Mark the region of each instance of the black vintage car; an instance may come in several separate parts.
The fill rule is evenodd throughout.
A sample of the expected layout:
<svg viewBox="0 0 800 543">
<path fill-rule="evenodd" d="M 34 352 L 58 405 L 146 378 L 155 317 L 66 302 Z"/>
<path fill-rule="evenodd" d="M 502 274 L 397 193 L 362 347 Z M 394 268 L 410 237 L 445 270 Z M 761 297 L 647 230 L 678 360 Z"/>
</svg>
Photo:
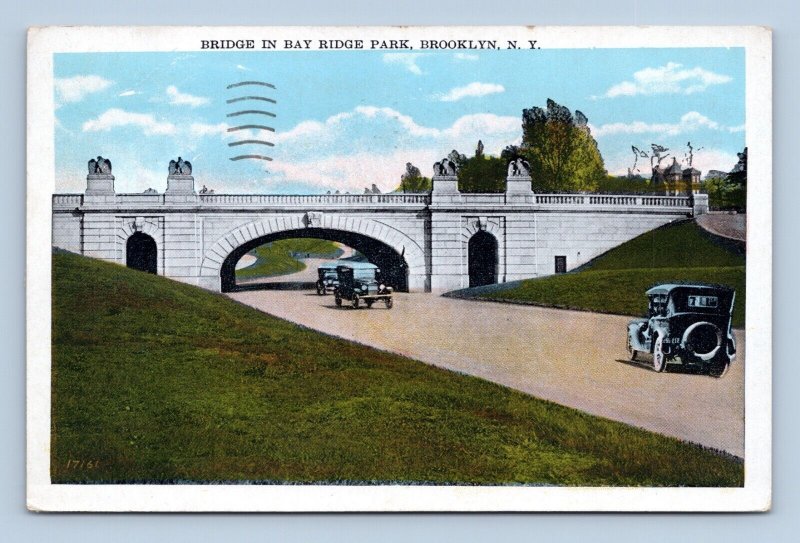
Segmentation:
<svg viewBox="0 0 800 543">
<path fill-rule="evenodd" d="M 649 299 L 648 318 L 633 320 L 628 324 L 627 345 L 631 360 L 637 360 L 642 353 L 651 353 L 653 370 L 663 372 L 669 363 L 676 363 L 703 370 L 715 377 L 723 377 L 735 357 L 736 345 L 731 326 L 735 292 L 727 287 L 698 284 L 663 284 L 654 287 L 646 292 Z"/>
<path fill-rule="evenodd" d="M 338 284 L 338 278 L 336 268 L 338 264 L 337 262 L 328 262 L 318 266 L 318 279 L 316 283 L 316 290 L 318 295 L 324 295 L 329 292 L 333 292 Z"/>
<path fill-rule="evenodd" d="M 353 308 L 358 308 L 362 300 L 370 309 L 375 301 L 383 301 L 387 309 L 391 309 L 393 305 L 392 288 L 381 282 L 380 271 L 375 265 L 365 262 L 353 262 L 346 265 L 341 265 L 336 267 L 338 283 L 334 291 L 336 307 L 341 307 L 344 300 L 348 300 Z"/>
</svg>

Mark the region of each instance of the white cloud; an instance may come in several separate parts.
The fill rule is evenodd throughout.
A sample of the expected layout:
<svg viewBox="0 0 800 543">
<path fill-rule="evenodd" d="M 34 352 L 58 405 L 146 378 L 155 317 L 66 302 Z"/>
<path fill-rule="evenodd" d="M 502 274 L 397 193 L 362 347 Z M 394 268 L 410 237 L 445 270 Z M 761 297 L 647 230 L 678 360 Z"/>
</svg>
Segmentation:
<svg viewBox="0 0 800 543">
<path fill-rule="evenodd" d="M 176 86 L 172 85 L 167 87 L 166 92 L 170 99 L 170 104 L 175 105 L 187 105 L 193 108 L 207 104 L 211 101 L 208 98 L 196 96 L 190 94 L 182 93 L 178 90 Z"/>
<path fill-rule="evenodd" d="M 159 122 L 150 114 L 136 113 L 130 112 L 117 108 L 113 108 L 106 111 L 95 119 L 91 119 L 83 123 L 82 128 L 83 132 L 108 131 L 115 127 L 133 126 L 141 128 L 145 135 L 159 135 L 172 134 L 176 131 L 176 127 L 172 123 L 166 122 Z"/>
<path fill-rule="evenodd" d="M 326 190 L 356 193 L 362 193 L 365 187 L 369 187 L 374 183 L 384 192 L 394 191 L 400 183 L 400 177 L 405 171 L 405 163 L 410 162 L 419 165 L 424 175 L 430 176 L 431 165 L 440 158 L 434 150 L 412 150 L 402 149 L 389 154 L 378 155 L 368 152 L 343 155 L 335 155 L 324 158 L 299 162 L 275 161 L 269 164 L 270 173 L 279 178 L 281 183 L 288 182 L 307 184 Z"/>
<path fill-rule="evenodd" d="M 226 131 L 231 127 L 226 123 L 211 124 L 203 123 L 192 123 L 189 127 L 189 132 L 192 137 L 203 137 L 211 135 L 220 135 L 227 138 L 231 134 Z"/>
<path fill-rule="evenodd" d="M 134 90 L 127 90 L 118 94 L 119 97 L 124 97 L 131 96 L 139 94 L 141 94 Z"/>
<path fill-rule="evenodd" d="M 451 125 L 441 128 L 420 125 L 411 117 L 389 107 L 361 106 L 350 111 L 339 113 L 321 121 L 303 121 L 287 131 L 274 135 L 276 146 L 275 161 L 268 166 L 275 183 L 289 182 L 318 187 L 323 190 L 362 192 L 364 187 L 376 183 L 384 192 L 397 187 L 407 161 L 417 165 L 425 175 L 431 176 L 432 164 L 454 149 L 469 155 L 473 152 L 479 139 L 483 141 L 487 154 L 498 154 L 506 145 L 519 142 L 521 136 L 520 119 L 483 113 L 465 115 L 455 120 Z"/>
<path fill-rule="evenodd" d="M 639 134 L 650 133 L 673 136 L 679 134 L 695 131 L 701 129 L 738 131 L 738 127 L 733 127 L 737 130 L 730 130 L 696 111 L 692 111 L 683 115 L 677 123 L 647 123 L 643 121 L 636 121 L 629 123 L 611 123 L 602 125 L 598 127 L 591 126 L 592 134 L 597 137 L 625 134 Z"/>
<path fill-rule="evenodd" d="M 475 61 L 479 60 L 479 56 L 475 54 L 473 54 L 460 52 L 454 54 L 454 58 L 458 60 L 471 61 Z"/>
<path fill-rule="evenodd" d="M 453 88 L 446 94 L 439 97 L 440 101 L 449 102 L 457 101 L 467 97 L 479 97 L 497 93 L 501 93 L 506 90 L 502 85 L 490 83 L 472 82 L 465 86 Z"/>
<path fill-rule="evenodd" d="M 385 53 L 383 56 L 383 62 L 391 64 L 399 64 L 404 67 L 409 71 L 417 75 L 421 75 L 423 73 L 420 67 L 416 63 L 417 59 L 425 55 L 422 53 Z"/>
<path fill-rule="evenodd" d="M 65 103 L 79 102 L 89 94 L 102 91 L 111 86 L 113 82 L 96 75 L 81 75 L 68 78 L 55 78 L 54 83 L 57 96 L 60 102 Z"/>
<path fill-rule="evenodd" d="M 236 67 L 238 70 L 243 71 L 252 71 L 251 69 L 243 65 L 239 64 L 237 64 Z"/>
<path fill-rule="evenodd" d="M 648 67 L 633 73 L 633 81 L 624 81 L 610 87 L 602 97 L 613 98 L 624 96 L 649 95 L 662 94 L 691 94 L 704 91 L 709 87 L 713 85 L 728 83 L 733 79 L 729 76 L 715 73 L 700 67 L 684 68 L 681 64 L 669 61 L 666 65 L 658 67 Z"/>
</svg>

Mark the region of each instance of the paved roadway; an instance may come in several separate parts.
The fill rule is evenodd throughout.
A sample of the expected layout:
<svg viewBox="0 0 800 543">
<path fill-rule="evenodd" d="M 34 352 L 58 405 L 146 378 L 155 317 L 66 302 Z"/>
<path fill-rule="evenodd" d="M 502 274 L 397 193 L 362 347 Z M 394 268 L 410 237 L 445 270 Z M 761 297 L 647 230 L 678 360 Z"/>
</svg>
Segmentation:
<svg viewBox="0 0 800 543">
<path fill-rule="evenodd" d="M 401 354 L 437 366 L 481 377 L 563 405 L 725 451 L 744 457 L 744 333 L 736 331 L 739 356 L 727 375 L 720 380 L 702 375 L 673 372 L 657 374 L 645 365 L 628 362 L 625 347 L 627 317 L 486 302 L 451 299 L 428 293 L 397 294 L 393 310 L 377 303 L 372 309 L 336 308 L 332 295 L 320 296 L 308 291 L 249 291 L 229 294 L 232 298 L 271 314 L 326 333 Z"/>
<path fill-rule="evenodd" d="M 740 241 L 746 241 L 746 214 L 711 213 L 697 216 L 697 222 L 700 226 L 714 234 L 724 237 Z"/>
</svg>

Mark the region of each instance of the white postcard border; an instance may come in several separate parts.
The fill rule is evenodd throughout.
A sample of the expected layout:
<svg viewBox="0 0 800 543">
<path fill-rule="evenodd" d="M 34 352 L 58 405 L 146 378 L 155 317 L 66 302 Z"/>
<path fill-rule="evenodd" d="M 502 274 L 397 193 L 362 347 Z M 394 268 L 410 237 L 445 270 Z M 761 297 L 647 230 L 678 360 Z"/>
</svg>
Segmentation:
<svg viewBox="0 0 800 543">
<path fill-rule="evenodd" d="M 55 27 L 30 29 L 28 42 L 27 197 L 27 465 L 28 508 L 40 511 L 753 511 L 769 509 L 771 501 L 772 227 L 772 99 L 771 34 L 768 28 L 751 27 L 530 27 Z M 546 48 L 744 47 L 746 67 L 746 138 L 749 151 L 748 176 L 759 180 L 758 190 L 748 190 L 746 348 L 745 389 L 745 484 L 743 488 L 591 488 L 504 486 L 334 486 L 296 485 L 54 485 L 49 482 L 50 448 L 51 197 L 55 186 L 53 54 L 57 52 L 168 51 L 200 51 L 200 39 L 293 39 L 301 34 L 318 39 L 399 39 L 435 35 L 437 39 L 536 40 Z"/>
</svg>

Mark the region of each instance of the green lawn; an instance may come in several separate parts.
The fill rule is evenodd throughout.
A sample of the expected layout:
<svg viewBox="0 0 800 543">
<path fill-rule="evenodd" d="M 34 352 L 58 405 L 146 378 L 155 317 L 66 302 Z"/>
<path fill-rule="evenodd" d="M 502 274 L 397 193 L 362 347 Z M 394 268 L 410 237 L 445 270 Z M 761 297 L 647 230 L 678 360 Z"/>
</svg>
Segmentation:
<svg viewBox="0 0 800 543">
<path fill-rule="evenodd" d="M 329 258 L 334 259 L 342 254 L 342 250 L 331 241 L 309 238 L 298 238 L 275 241 L 258 247 L 249 253 L 258 259 L 254 264 L 236 271 L 236 279 L 247 279 L 259 277 L 267 277 L 290 274 L 305 269 L 305 264 L 298 258 Z"/>
<path fill-rule="evenodd" d="M 686 443 L 543 401 L 501 386 L 311 331 L 194 287 L 79 256 L 56 253 L 53 266 L 53 322 L 51 478 L 55 483 L 94 482 L 266 481 L 273 482 L 492 484 L 742 486 L 744 474 L 742 462 Z"/>
<path fill-rule="evenodd" d="M 643 315 L 647 308 L 646 290 L 659 282 L 695 281 L 727 285 L 737 290 L 733 319 L 733 326 L 744 327 L 746 289 L 745 284 L 745 258 L 734 249 L 701 230 L 694 221 L 682 221 L 646 233 L 600 256 L 575 272 L 522 281 L 474 291 L 458 292 L 459 296 L 587 310 L 628 315 Z"/>
</svg>

